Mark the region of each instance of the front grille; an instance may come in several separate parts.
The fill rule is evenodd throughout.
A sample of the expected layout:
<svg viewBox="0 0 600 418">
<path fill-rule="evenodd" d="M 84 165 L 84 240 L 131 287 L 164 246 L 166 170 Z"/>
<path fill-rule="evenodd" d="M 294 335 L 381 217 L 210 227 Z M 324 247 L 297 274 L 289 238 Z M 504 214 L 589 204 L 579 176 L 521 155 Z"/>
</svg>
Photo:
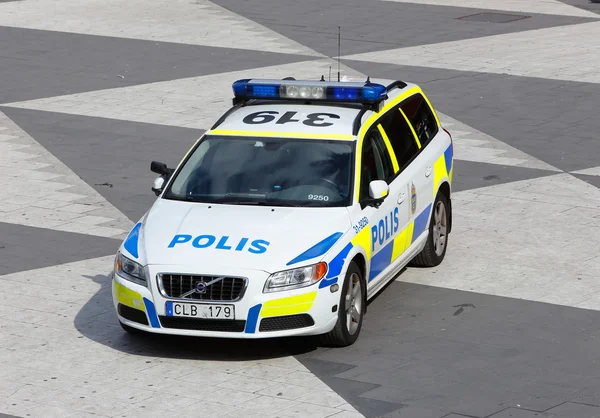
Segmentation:
<svg viewBox="0 0 600 418">
<path fill-rule="evenodd" d="M 175 317 L 159 316 L 162 327 L 166 328 L 204 331 L 227 332 L 243 332 L 245 328 L 246 320 L 225 320 L 205 319 L 189 318 Z"/>
<path fill-rule="evenodd" d="M 241 299 L 246 286 L 246 278 L 225 277 L 205 288 L 205 293 L 194 292 L 187 296 L 186 299 L 213 301 L 235 301 Z M 184 275 L 175 274 L 159 274 L 159 287 L 163 296 L 170 298 L 181 298 L 182 295 L 196 288 L 197 283 L 203 282 L 208 283 L 220 277 L 218 276 Z"/>
<path fill-rule="evenodd" d="M 265 318 L 261 320 L 259 330 L 261 332 L 277 331 L 301 328 L 308 327 L 314 325 L 314 320 L 309 314 L 300 314 L 287 316 Z"/>
<path fill-rule="evenodd" d="M 128 320 L 144 325 L 148 325 L 148 321 L 145 312 L 130 307 L 119 303 L 117 308 L 119 315 Z"/>
</svg>

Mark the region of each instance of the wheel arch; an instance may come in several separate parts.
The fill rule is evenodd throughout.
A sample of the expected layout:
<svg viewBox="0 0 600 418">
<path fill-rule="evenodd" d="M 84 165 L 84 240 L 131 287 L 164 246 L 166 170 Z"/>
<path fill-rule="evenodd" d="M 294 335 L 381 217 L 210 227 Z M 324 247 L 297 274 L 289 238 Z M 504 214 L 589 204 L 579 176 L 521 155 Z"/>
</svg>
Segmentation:
<svg viewBox="0 0 600 418">
<path fill-rule="evenodd" d="M 448 205 L 448 233 L 450 233 L 452 228 L 452 214 L 451 191 L 451 187 L 449 182 L 445 180 L 444 181 L 443 180 L 438 188 L 438 192 L 436 193 L 442 193 L 446 198 Z"/>
<path fill-rule="evenodd" d="M 355 262 L 359 268 L 362 274 L 362 280 L 364 288 L 363 296 L 363 300 L 364 312 L 367 313 L 367 295 L 368 291 L 367 286 L 367 264 L 365 256 L 360 252 L 358 252 L 352 256 L 350 262 Z"/>
</svg>

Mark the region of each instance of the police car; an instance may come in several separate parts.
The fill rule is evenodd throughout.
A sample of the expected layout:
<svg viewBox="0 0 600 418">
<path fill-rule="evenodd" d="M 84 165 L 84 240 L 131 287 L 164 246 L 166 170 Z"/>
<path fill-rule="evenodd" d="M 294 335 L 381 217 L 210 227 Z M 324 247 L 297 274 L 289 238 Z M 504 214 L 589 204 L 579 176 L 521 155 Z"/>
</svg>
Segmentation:
<svg viewBox="0 0 600 418">
<path fill-rule="evenodd" d="M 451 135 L 441 125 L 433 106 L 419 86 L 400 81 L 374 80 L 330 82 L 288 79 L 278 80 L 246 79 L 233 82 L 233 106 L 190 149 L 175 169 L 154 161 L 150 168 L 159 175 L 152 188 L 159 197 L 125 239 L 116 256 L 112 284 L 114 304 L 121 325 L 126 331 L 213 337 L 254 338 L 319 335 L 328 346 L 347 346 L 357 341 L 369 300 L 407 265 L 437 266 L 444 258 L 452 225 L 451 189 L 453 168 L 453 147 Z"/>
</svg>

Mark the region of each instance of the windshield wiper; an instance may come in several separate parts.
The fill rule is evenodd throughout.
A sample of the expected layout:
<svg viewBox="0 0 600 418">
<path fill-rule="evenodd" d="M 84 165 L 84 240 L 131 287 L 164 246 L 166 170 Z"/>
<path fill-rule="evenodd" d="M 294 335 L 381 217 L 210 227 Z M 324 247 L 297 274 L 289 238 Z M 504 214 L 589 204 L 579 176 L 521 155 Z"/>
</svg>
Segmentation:
<svg viewBox="0 0 600 418">
<path fill-rule="evenodd" d="M 184 196 L 165 196 L 165 198 L 174 200 L 192 202 L 196 202 L 210 204 L 225 204 L 236 205 L 259 206 L 291 207 L 319 206 L 315 202 L 311 201 L 304 202 L 294 201 L 283 201 L 276 199 L 256 198 L 254 199 L 250 198 L 246 199 L 242 196 L 227 196 L 219 198 L 214 197 L 210 198 L 206 196 L 200 195 L 196 196 L 192 195 L 186 195 Z"/>
<path fill-rule="evenodd" d="M 168 194 L 164 196 L 164 198 L 169 200 L 184 201 L 197 201 L 195 200 L 197 199 L 192 196 L 184 195 L 186 196 L 168 195 Z"/>
<path fill-rule="evenodd" d="M 222 200 L 218 202 L 222 204 L 245 205 L 267 206 L 280 207 L 296 207 L 305 206 L 307 205 L 295 203 L 287 201 L 270 200 L 264 199 L 266 200 L 254 200 L 250 201 L 236 200 Z"/>
<path fill-rule="evenodd" d="M 235 205 L 267 205 L 267 202 L 263 200 L 261 201 L 255 201 L 249 200 L 251 201 L 231 200 L 223 200 L 214 203 L 228 204 Z"/>
<path fill-rule="evenodd" d="M 216 199 L 220 203 L 224 204 L 241 205 L 267 205 L 266 195 L 261 193 L 254 194 L 238 193 L 228 193 L 220 199 Z"/>
</svg>

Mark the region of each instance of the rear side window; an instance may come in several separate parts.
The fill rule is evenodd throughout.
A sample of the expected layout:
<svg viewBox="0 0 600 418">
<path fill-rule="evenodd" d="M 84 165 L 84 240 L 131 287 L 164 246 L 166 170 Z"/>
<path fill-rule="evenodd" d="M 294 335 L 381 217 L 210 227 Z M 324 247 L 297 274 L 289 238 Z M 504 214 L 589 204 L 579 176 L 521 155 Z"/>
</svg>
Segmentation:
<svg viewBox="0 0 600 418">
<path fill-rule="evenodd" d="M 387 135 L 397 160 L 400 171 L 404 169 L 409 162 L 419 151 L 417 144 L 410 128 L 404 117 L 398 108 L 394 108 L 380 119 L 381 126 Z"/>
<path fill-rule="evenodd" d="M 416 133 L 422 148 L 437 134 L 438 128 L 436 120 L 429 106 L 423 96 L 419 93 L 410 98 L 400 106 L 410 121 Z"/>
</svg>

